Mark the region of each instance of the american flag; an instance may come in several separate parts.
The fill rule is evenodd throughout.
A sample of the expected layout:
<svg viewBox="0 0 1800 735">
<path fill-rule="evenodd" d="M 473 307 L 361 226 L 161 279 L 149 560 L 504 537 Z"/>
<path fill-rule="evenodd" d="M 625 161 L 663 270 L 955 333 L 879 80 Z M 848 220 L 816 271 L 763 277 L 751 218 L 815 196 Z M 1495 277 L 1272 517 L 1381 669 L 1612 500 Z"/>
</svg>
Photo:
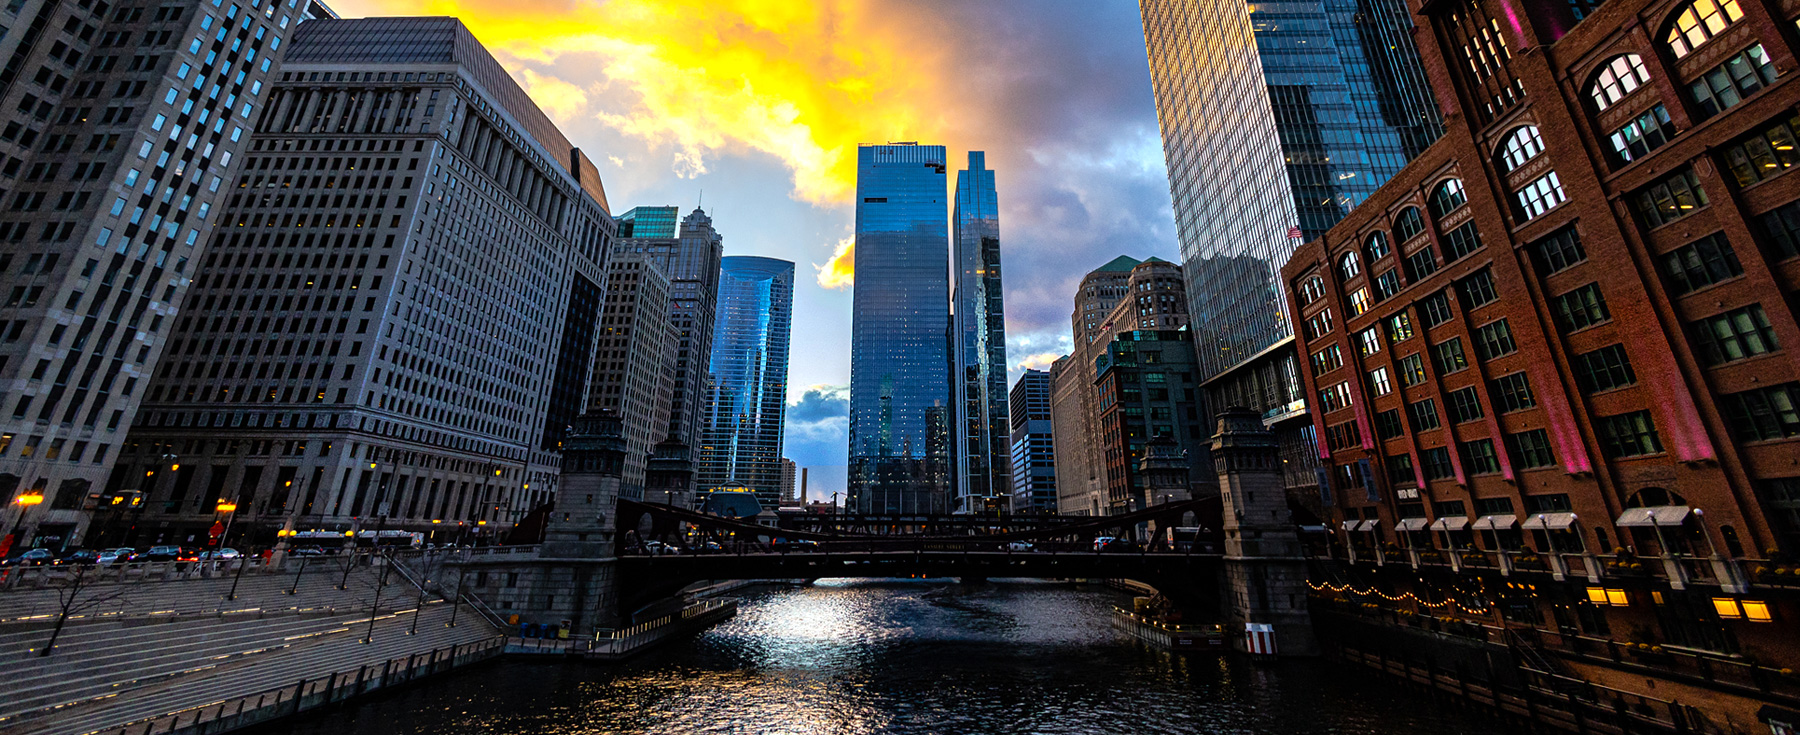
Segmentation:
<svg viewBox="0 0 1800 735">
<path fill-rule="evenodd" d="M 1304 237 L 1302 230 L 1297 226 L 1291 226 L 1287 232 L 1287 237 L 1290 239 L 1303 239 Z"/>
</svg>

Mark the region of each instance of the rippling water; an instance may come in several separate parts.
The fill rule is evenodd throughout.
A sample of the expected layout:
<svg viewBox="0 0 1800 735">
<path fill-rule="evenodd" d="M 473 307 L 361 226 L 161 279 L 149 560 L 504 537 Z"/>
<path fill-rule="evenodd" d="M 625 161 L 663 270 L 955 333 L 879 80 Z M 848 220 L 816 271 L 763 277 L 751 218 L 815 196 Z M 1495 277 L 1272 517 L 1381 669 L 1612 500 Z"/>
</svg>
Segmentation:
<svg viewBox="0 0 1800 735">
<path fill-rule="evenodd" d="M 1365 671 L 1322 661 L 1259 663 L 1237 657 L 1177 656 L 1151 651 L 1112 631 L 1109 608 L 1124 599 L 1107 591 L 1040 582 L 1002 582 L 971 588 L 938 581 L 827 580 L 810 587 L 749 592 L 737 617 L 698 636 L 613 667 L 509 662 L 478 667 L 341 710 L 266 729 L 260 735 L 466 734 L 745 733 L 780 735 L 887 733 L 975 734 L 1312 733 L 1371 735 L 1454 732 L 1470 735 L 1507 732 L 1487 718 L 1437 706 Z"/>
</svg>

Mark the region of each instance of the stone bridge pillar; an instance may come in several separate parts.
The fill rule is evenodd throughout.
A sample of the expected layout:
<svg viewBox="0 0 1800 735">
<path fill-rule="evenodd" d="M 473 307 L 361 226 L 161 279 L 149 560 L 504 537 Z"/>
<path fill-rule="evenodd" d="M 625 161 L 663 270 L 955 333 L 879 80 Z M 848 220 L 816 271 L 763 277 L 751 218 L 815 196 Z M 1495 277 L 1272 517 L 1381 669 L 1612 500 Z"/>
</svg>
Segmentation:
<svg viewBox="0 0 1800 735">
<path fill-rule="evenodd" d="M 587 414 L 576 419 L 564 440 L 560 483 L 543 541 L 535 553 L 493 553 L 468 556 L 458 574 L 467 592 L 475 595 L 504 619 L 545 626 L 567 627 L 572 636 L 585 637 L 600 629 L 615 627 L 621 617 L 617 584 L 617 509 L 626 444 L 621 421 L 615 414 Z"/>
<path fill-rule="evenodd" d="M 1307 605 L 1306 562 L 1287 504 L 1277 441 L 1256 412 L 1235 406 L 1218 413 L 1218 431 L 1212 442 L 1212 457 L 1219 475 L 1225 539 L 1226 615 L 1228 631 L 1239 651 L 1295 656 L 1317 656 L 1318 650 Z"/>
</svg>

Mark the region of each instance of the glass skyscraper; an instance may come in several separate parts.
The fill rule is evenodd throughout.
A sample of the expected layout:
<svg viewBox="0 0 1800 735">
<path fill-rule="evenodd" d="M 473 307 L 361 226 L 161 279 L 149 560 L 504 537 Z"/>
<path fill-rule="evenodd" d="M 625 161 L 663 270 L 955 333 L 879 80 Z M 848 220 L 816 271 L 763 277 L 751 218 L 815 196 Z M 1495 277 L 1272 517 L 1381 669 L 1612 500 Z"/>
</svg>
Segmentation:
<svg viewBox="0 0 1800 735">
<path fill-rule="evenodd" d="M 865 513 L 941 513 L 949 510 L 950 332 L 947 220 L 946 153 L 944 147 L 903 144 L 859 146 L 856 215 L 849 435 L 848 509 Z"/>
<path fill-rule="evenodd" d="M 1004 318 L 997 197 L 993 171 L 986 168 L 984 151 L 970 151 L 968 168 L 958 172 L 953 220 L 955 243 L 953 307 L 956 448 L 954 452 L 957 510 L 967 512 L 1002 509 L 1010 506 L 1011 484 Z"/>
<path fill-rule="evenodd" d="M 1313 0 L 1247 3 L 1233 0 L 1141 0 L 1140 6 L 1199 353 L 1203 380 L 1228 372 L 1292 334 L 1276 282 L 1279 270 L 1300 242 L 1320 236 L 1441 134 L 1441 115 L 1424 76 L 1411 35 L 1412 24 L 1404 0 Z"/>
<path fill-rule="evenodd" d="M 764 508 L 777 507 L 782 491 L 782 454 L 795 265 L 791 262 L 756 256 L 726 256 L 721 261 L 718 292 L 717 315 L 713 331 L 707 398 L 698 455 L 697 480 L 701 492 L 723 486 L 741 486 L 751 488 Z"/>
</svg>

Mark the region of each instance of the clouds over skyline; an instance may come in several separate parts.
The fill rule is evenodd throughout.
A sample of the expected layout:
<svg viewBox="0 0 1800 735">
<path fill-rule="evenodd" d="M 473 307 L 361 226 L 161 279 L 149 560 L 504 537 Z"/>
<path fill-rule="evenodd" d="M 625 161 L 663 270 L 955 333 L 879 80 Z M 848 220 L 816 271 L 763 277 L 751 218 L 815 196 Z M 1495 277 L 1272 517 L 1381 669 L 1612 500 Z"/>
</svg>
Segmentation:
<svg viewBox="0 0 1800 735">
<path fill-rule="evenodd" d="M 448 15 L 460 17 L 572 140 L 599 162 L 614 209 L 705 200 L 725 238 L 727 254 L 756 254 L 792 260 L 815 278 L 797 278 L 790 397 L 798 406 L 819 400 L 808 386 L 841 386 L 848 382 L 856 145 L 913 139 L 948 146 L 951 187 L 968 150 L 985 150 L 999 189 L 1010 370 L 1043 366 L 1067 348 L 1072 295 L 1083 274 L 1120 254 L 1175 259 L 1175 234 L 1139 20 L 1133 3 L 1094 4 L 1063 0 L 912 0 L 819 0 L 339 0 L 332 5 L 346 15 Z M 823 426 L 790 421 L 790 441 L 812 442 Z"/>
</svg>

